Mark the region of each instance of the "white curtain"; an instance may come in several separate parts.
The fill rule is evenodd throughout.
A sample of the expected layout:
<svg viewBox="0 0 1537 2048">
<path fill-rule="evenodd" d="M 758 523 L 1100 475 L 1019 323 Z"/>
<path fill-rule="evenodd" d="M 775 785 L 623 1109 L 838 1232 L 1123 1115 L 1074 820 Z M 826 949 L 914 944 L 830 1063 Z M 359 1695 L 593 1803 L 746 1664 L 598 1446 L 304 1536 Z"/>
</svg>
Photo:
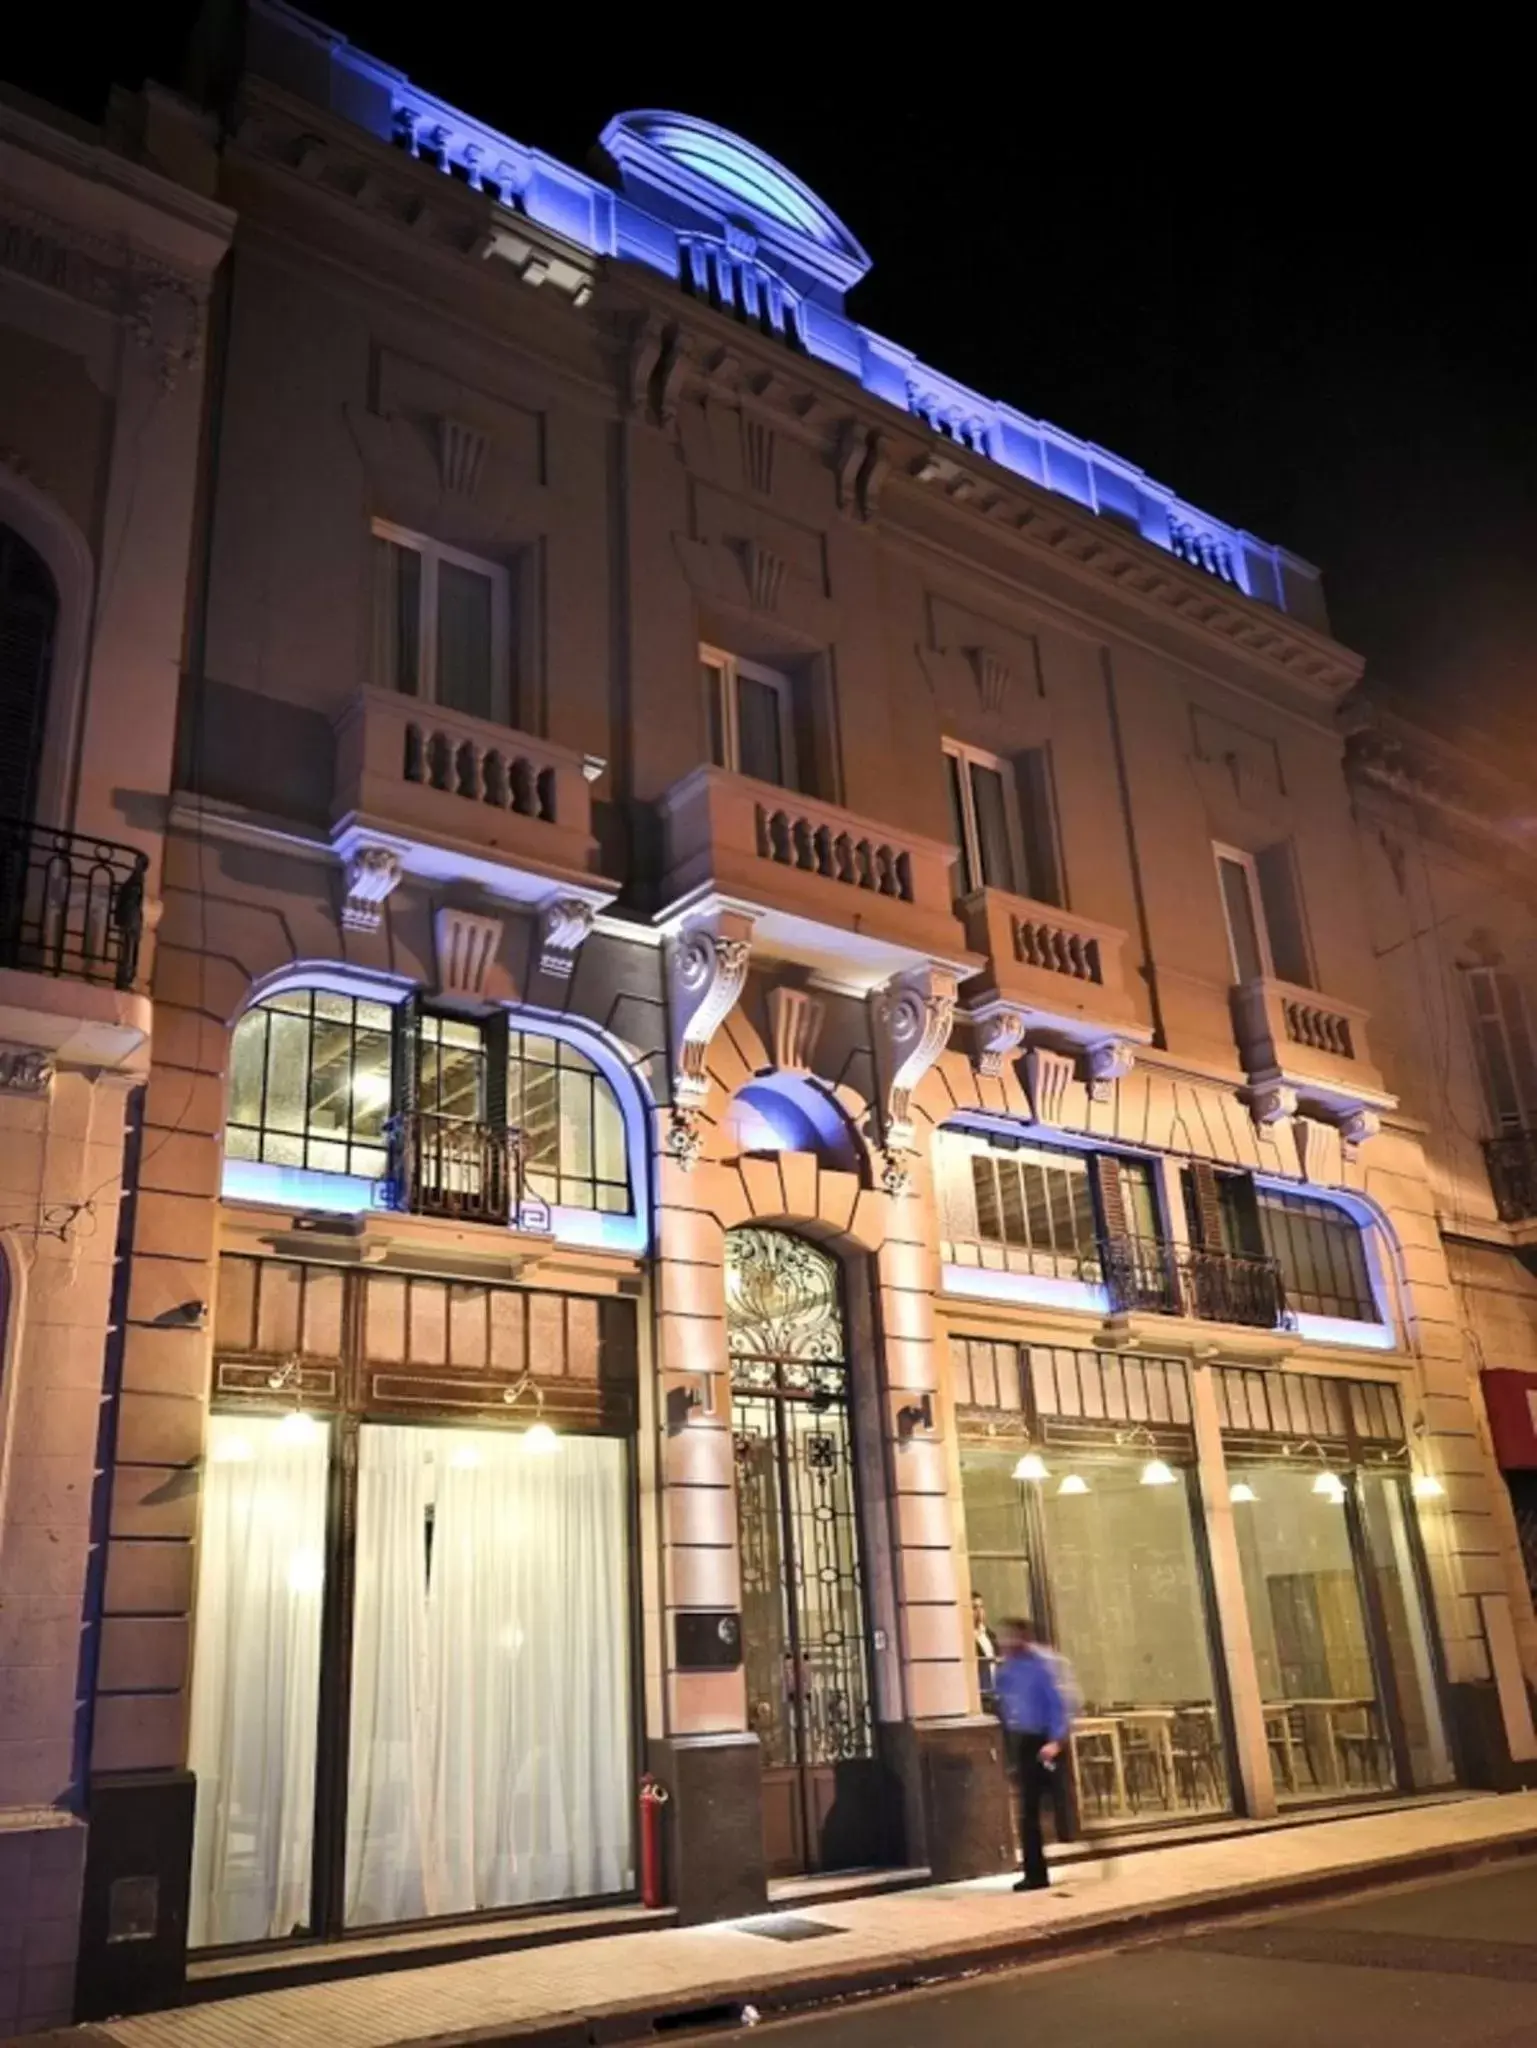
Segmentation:
<svg viewBox="0 0 1537 2048">
<path fill-rule="evenodd" d="M 194 1948 L 288 1936 L 309 1920 L 329 1438 L 321 1423 L 223 1415 L 210 1417 L 203 1497 L 189 1748 L 197 1789 L 189 1937 Z"/>
<path fill-rule="evenodd" d="M 361 1431 L 347 1907 L 349 1925 L 620 1891 L 633 1882 L 625 1464 L 623 1445 L 610 1439 L 563 1437 L 543 1456 L 518 1434 L 379 1426 Z"/>
</svg>

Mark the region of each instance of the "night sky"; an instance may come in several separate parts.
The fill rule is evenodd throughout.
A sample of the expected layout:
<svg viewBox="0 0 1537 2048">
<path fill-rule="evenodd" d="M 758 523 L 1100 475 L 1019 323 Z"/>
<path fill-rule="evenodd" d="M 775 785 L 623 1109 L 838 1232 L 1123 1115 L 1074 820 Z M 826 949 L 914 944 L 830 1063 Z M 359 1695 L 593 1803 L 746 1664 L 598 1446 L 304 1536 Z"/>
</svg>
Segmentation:
<svg viewBox="0 0 1537 2048">
<path fill-rule="evenodd" d="M 976 14 L 912 16 L 899 44 L 827 38 L 815 13 L 695 16 L 706 55 L 690 54 L 689 16 L 654 8 L 632 33 L 585 9 L 553 32 L 514 6 L 396 9 L 324 0 L 314 10 L 423 85 L 515 136 L 581 165 L 610 113 L 633 106 L 671 106 L 721 122 L 778 156 L 840 213 L 875 261 L 850 303 L 859 318 L 975 388 L 1116 450 L 1197 505 L 1321 564 L 1337 634 L 1368 658 L 1370 678 L 1451 727 L 1474 723 L 1537 744 L 1537 397 L 1530 173 L 1514 130 L 1505 160 L 1493 57 L 1475 92 L 1461 92 L 1444 43 L 1416 79 L 1320 44 L 1285 58 L 1282 35 L 1214 43 L 1220 13 L 1152 17 L 1147 48 L 1127 47 L 1122 19 L 1099 10 L 1049 45 L 1026 32 L 980 31 Z M 26 87 L 96 116 L 109 79 L 172 78 L 190 6 L 164 1 L 128 10 L 86 47 L 66 10 L 30 51 L 0 53 L 0 69 Z"/>
</svg>

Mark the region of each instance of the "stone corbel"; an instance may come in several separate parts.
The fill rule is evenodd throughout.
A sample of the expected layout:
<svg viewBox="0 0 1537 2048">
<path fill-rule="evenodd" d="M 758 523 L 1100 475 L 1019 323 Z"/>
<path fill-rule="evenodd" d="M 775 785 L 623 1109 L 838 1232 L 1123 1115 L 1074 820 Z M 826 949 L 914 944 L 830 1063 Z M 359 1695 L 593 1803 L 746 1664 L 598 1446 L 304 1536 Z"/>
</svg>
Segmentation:
<svg viewBox="0 0 1537 2048">
<path fill-rule="evenodd" d="M 378 843 L 364 843 L 353 847 L 346 857 L 344 873 L 345 896 L 340 919 L 343 930 L 371 933 L 378 930 L 382 922 L 384 903 L 398 886 L 402 875 L 401 857 L 395 849 Z"/>
<path fill-rule="evenodd" d="M 1242 1098 L 1247 1104 L 1253 1121 L 1259 1129 L 1272 1129 L 1295 1118 L 1298 1111 L 1298 1095 L 1295 1087 L 1285 1082 L 1277 1081 L 1257 1085 L 1245 1091 Z"/>
<path fill-rule="evenodd" d="M 45 1049 L 26 1045 L 0 1044 L 0 1092 L 33 1097 L 47 1097 L 51 1092 L 55 1075 L 55 1061 L 53 1053 Z"/>
<path fill-rule="evenodd" d="M 973 1059 L 978 1074 L 990 1078 L 1000 1078 L 1022 1042 L 1027 1022 L 1027 1012 L 1018 1005 L 1000 1002 L 970 1014 L 973 1037 Z"/>
<path fill-rule="evenodd" d="M 1380 1133 L 1382 1119 L 1376 1110 L 1361 1106 L 1345 1112 L 1339 1117 L 1338 1126 L 1346 1157 L 1353 1158 L 1357 1156 L 1361 1147 Z"/>
<path fill-rule="evenodd" d="M 1088 1047 L 1085 1062 L 1090 1100 L 1099 1104 L 1113 1100 L 1115 1084 L 1130 1075 L 1135 1066 L 1136 1046 L 1128 1041 L 1109 1039 Z"/>
<path fill-rule="evenodd" d="M 767 999 L 771 1031 L 773 1065 L 778 1072 L 794 1075 L 804 1075 L 810 1072 L 825 1014 L 825 1006 L 821 1000 L 802 989 L 782 985 L 774 988 Z"/>
<path fill-rule="evenodd" d="M 585 899 L 558 897 L 547 901 L 540 913 L 538 940 L 538 963 L 541 971 L 560 981 L 569 980 L 575 965 L 575 956 L 592 929 L 596 913 L 595 906 Z"/>
<path fill-rule="evenodd" d="M 1076 1065 L 1071 1056 L 1043 1047 L 1034 1047 L 1024 1056 L 1025 1087 L 1033 1121 L 1055 1127 L 1062 1124 L 1068 1086 L 1075 1077 Z"/>
<path fill-rule="evenodd" d="M 899 976 L 868 997 L 878 1091 L 879 1135 L 887 1154 L 914 1150 L 911 1096 L 944 1050 L 949 1038 L 956 1004 L 956 978 L 953 972 L 935 964 Z"/>
<path fill-rule="evenodd" d="M 752 919 L 741 912 L 721 911 L 684 927 L 666 946 L 673 1104 L 666 1142 L 668 1151 L 687 1170 L 697 1163 L 703 1143 L 698 1120 L 709 1095 L 708 1052 L 714 1035 L 738 999 L 745 982 L 751 950 Z"/>
</svg>

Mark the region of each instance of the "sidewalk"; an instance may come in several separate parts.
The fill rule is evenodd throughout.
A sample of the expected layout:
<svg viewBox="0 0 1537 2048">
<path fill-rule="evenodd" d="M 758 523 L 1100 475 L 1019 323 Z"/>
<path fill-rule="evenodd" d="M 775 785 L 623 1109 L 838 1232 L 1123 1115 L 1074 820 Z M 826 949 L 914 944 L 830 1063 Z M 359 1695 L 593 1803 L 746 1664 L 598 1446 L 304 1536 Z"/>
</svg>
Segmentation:
<svg viewBox="0 0 1537 2048">
<path fill-rule="evenodd" d="M 1230 1912 L 1537 1850 L 1537 1793 L 1466 1800 L 1164 1849 L 1065 1867 L 1049 1893 L 1018 1896 L 1004 1878 L 836 1901 L 752 1921 L 621 1935 L 335 1982 L 292 1987 L 47 2036 L 75 2048 L 270 2048 L 273 2043 L 324 2043 L 326 2048 L 423 2048 L 425 2044 L 517 2042 L 521 2048 L 566 2048 L 645 2037 L 657 2024 L 735 2018 L 747 2003 L 768 2014 L 842 1995 L 886 1989 L 1089 1947 L 1216 1912 Z"/>
</svg>

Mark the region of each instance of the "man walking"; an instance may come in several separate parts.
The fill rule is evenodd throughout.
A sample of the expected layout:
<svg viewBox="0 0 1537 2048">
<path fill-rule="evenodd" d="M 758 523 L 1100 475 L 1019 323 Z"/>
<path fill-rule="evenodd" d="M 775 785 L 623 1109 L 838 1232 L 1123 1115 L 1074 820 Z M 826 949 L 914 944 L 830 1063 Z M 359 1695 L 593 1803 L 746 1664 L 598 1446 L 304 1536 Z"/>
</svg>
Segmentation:
<svg viewBox="0 0 1537 2048">
<path fill-rule="evenodd" d="M 1041 1826 L 1041 1805 L 1069 1729 L 1069 1713 L 1052 1662 L 1041 1651 L 1032 1625 L 1016 1618 L 1006 1623 L 1002 1631 L 1005 1653 L 995 1676 L 998 1707 L 1004 1726 L 1018 1793 L 1023 1874 L 1015 1890 L 1044 1889 L 1049 1883 Z"/>
</svg>

